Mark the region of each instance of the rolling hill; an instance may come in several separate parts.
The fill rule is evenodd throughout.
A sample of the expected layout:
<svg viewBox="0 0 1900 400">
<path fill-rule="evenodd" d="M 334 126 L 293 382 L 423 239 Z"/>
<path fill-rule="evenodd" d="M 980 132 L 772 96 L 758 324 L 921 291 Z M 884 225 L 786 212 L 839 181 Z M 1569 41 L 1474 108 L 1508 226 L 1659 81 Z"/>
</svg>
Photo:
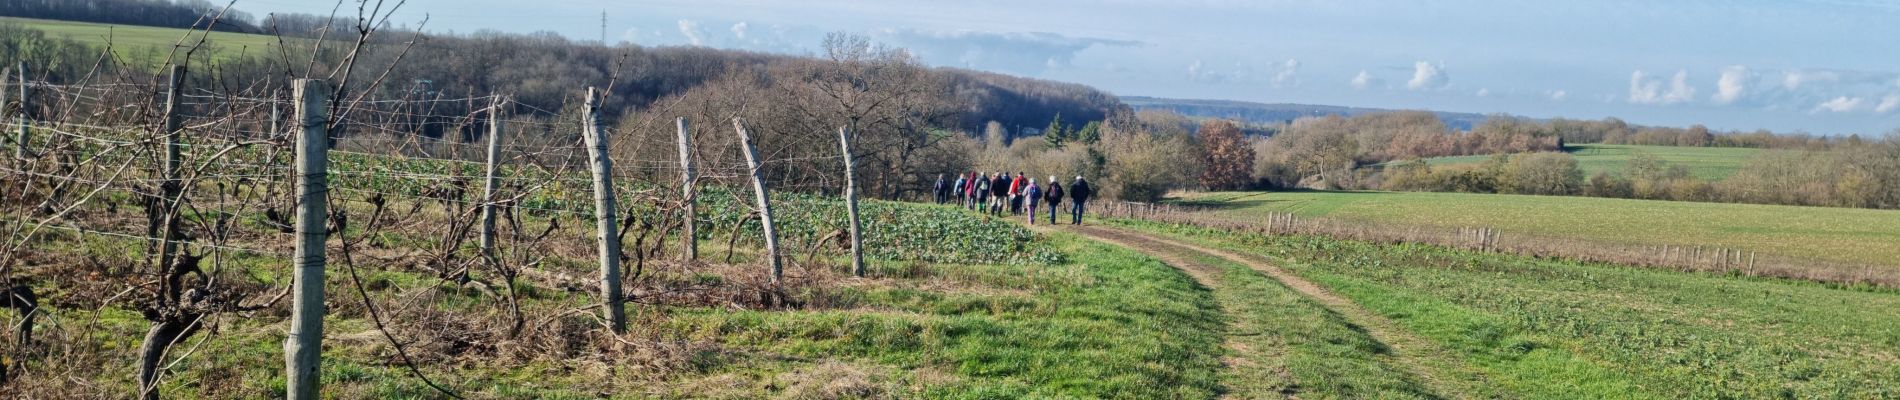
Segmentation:
<svg viewBox="0 0 1900 400">
<path fill-rule="evenodd" d="M 1134 96 L 1121 96 L 1122 102 L 1137 110 L 1152 109 L 1164 109 L 1192 117 L 1222 118 L 1262 124 L 1286 122 L 1297 118 L 1333 115 L 1352 116 L 1370 113 L 1397 111 L 1385 109 L 1319 105 L 1277 103 L 1273 104 L 1226 100 L 1180 99 Z M 1482 114 L 1432 111 L 1450 128 L 1467 131 L 1488 117 Z"/>
</svg>

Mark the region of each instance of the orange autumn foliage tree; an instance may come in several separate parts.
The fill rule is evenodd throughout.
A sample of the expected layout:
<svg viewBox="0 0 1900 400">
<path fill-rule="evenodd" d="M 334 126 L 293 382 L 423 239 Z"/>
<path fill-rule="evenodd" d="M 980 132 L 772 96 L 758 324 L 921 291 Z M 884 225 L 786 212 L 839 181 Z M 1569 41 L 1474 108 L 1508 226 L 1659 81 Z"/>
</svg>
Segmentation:
<svg viewBox="0 0 1900 400">
<path fill-rule="evenodd" d="M 1251 183 L 1255 151 L 1247 142 L 1240 129 L 1231 122 L 1223 120 L 1214 120 L 1202 124 L 1198 132 L 1202 143 L 1202 160 L 1205 167 L 1200 178 L 1201 184 L 1211 190 L 1228 190 L 1245 188 Z"/>
</svg>

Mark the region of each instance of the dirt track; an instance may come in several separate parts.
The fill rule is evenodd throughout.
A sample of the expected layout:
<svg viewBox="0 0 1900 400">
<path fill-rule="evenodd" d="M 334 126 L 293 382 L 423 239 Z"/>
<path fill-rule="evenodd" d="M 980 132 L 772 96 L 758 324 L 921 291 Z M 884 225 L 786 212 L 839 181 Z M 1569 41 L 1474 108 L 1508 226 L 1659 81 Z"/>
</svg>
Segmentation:
<svg viewBox="0 0 1900 400">
<path fill-rule="evenodd" d="M 1347 299 L 1271 263 L 1265 257 L 1239 254 L 1217 249 L 1212 249 L 1130 230 L 1109 227 L 1065 225 L 1039 228 L 1070 232 L 1104 242 L 1136 250 L 1161 260 L 1183 271 L 1205 286 L 1217 289 L 1218 281 L 1212 278 L 1219 268 L 1193 261 L 1195 255 L 1205 255 L 1221 258 L 1261 273 L 1341 314 L 1376 340 L 1387 345 L 1395 362 L 1417 375 L 1432 391 L 1448 397 L 1459 398 L 1486 397 L 1477 393 L 1477 387 L 1484 384 L 1482 375 L 1436 344 L 1411 334 L 1389 319 L 1371 312 Z M 1449 373 L 1440 369 L 1454 369 L 1459 373 Z"/>
</svg>

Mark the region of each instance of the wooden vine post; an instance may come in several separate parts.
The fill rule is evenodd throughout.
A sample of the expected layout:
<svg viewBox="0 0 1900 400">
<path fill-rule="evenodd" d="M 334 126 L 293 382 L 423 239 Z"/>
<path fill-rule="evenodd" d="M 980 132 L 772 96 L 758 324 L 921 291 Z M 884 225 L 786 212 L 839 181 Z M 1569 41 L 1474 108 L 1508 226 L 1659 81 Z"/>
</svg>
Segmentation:
<svg viewBox="0 0 1900 400">
<path fill-rule="evenodd" d="M 291 400 L 315 400 L 319 398 L 321 347 L 325 310 L 325 243 L 328 237 L 327 217 L 327 155 L 329 144 L 326 108 L 331 94 L 326 81 L 302 78 L 293 83 L 296 100 L 295 118 L 301 126 L 295 141 L 298 197 L 294 230 L 297 238 L 293 255 L 294 272 L 291 325 L 285 345 L 286 363 L 286 397 Z"/>
<path fill-rule="evenodd" d="M 627 332 L 619 265 L 621 250 L 617 223 L 616 202 L 613 190 L 612 162 L 608 155 L 607 137 L 600 124 L 599 111 L 601 96 L 597 88 L 589 88 L 586 96 L 584 134 L 592 171 L 595 200 L 598 243 L 598 258 L 600 265 L 600 291 L 606 319 L 613 333 L 617 335 Z"/>
<path fill-rule="evenodd" d="M 15 159 L 25 160 L 33 154 L 28 150 L 30 139 L 29 86 L 27 80 L 27 71 L 25 61 L 17 64 L 18 78 L 18 93 L 17 128 L 15 140 Z"/>
<path fill-rule="evenodd" d="M 767 185 L 764 180 L 762 166 L 756 148 L 756 144 L 746 128 L 742 118 L 734 118 L 733 122 L 735 130 L 740 138 L 744 154 L 748 164 L 752 184 L 754 189 L 757 206 L 761 213 L 761 221 L 770 268 L 770 281 L 774 286 L 781 282 L 783 271 L 771 206 L 770 205 Z"/>
<path fill-rule="evenodd" d="M 848 216 L 852 263 L 852 270 L 855 276 L 864 277 L 866 272 L 862 253 L 861 228 L 855 181 L 855 162 L 853 153 L 851 149 L 851 140 L 849 128 L 842 128 L 838 129 L 844 167 L 845 181 L 844 191 Z"/>
<path fill-rule="evenodd" d="M 683 247 L 683 259 L 688 260 L 696 260 L 698 255 L 697 238 L 697 228 L 698 222 L 696 210 L 696 201 L 697 195 L 696 184 L 697 178 L 693 163 L 692 141 L 688 119 L 683 117 L 676 119 L 679 158 L 682 174 L 682 195 L 683 231 L 681 235 Z"/>
<path fill-rule="evenodd" d="M 495 202 L 495 197 L 501 137 L 503 130 L 502 121 L 499 115 L 503 104 L 499 97 L 494 97 L 488 110 L 489 122 L 487 133 L 486 158 L 482 202 L 480 248 L 483 256 L 491 259 L 495 258 L 496 220 L 498 206 Z"/>
</svg>

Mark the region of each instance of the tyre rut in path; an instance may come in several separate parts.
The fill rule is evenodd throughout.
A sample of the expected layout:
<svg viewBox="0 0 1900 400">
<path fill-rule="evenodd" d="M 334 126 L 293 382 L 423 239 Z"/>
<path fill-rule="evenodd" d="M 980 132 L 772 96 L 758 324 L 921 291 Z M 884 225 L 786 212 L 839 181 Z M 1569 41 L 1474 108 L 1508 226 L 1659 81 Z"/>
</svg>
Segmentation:
<svg viewBox="0 0 1900 400">
<path fill-rule="evenodd" d="M 1429 341 L 1404 330 L 1394 322 L 1370 311 L 1314 283 L 1267 262 L 1263 257 L 1242 255 L 1117 228 L 1071 225 L 1061 229 L 1144 253 L 1175 266 L 1210 288 L 1215 287 L 1209 275 L 1215 272 L 1211 267 L 1189 260 L 1189 256 L 1197 253 L 1227 260 L 1264 274 L 1306 297 L 1313 299 L 1364 329 L 1371 338 L 1386 345 L 1395 361 L 1421 379 L 1422 383 L 1441 395 L 1456 398 L 1495 397 L 1497 393 L 1478 394 L 1477 388 L 1486 384 L 1482 375 L 1473 368 L 1462 364 L 1457 356 Z M 1456 369 L 1460 372 L 1453 378 L 1438 368 Z M 1440 363 L 1427 363 L 1427 358 Z"/>
<path fill-rule="evenodd" d="M 1223 285 L 1218 276 L 1223 273 L 1220 268 L 1191 260 L 1174 253 L 1152 251 L 1138 246 L 1133 242 L 1116 239 L 1093 233 L 1084 233 L 1079 235 L 1144 254 L 1184 273 L 1199 285 L 1215 292 L 1223 291 Z M 1253 361 L 1237 356 L 1225 356 L 1221 360 L 1224 367 L 1230 369 L 1254 366 Z M 1235 353 L 1248 353 L 1251 349 L 1246 345 L 1237 341 L 1230 333 L 1224 338 L 1223 347 Z M 1274 372 L 1289 383 L 1295 381 L 1289 372 L 1282 368 Z M 1058 229 L 1048 226 L 1027 226 L 1033 230 L 1048 232 Z M 1242 398 L 1229 391 L 1220 398 L 1225 399 Z M 1232 316 L 1228 310 L 1221 309 L 1222 314 Z M 1071 224 L 1072 228 L 1083 228 Z"/>
</svg>

